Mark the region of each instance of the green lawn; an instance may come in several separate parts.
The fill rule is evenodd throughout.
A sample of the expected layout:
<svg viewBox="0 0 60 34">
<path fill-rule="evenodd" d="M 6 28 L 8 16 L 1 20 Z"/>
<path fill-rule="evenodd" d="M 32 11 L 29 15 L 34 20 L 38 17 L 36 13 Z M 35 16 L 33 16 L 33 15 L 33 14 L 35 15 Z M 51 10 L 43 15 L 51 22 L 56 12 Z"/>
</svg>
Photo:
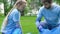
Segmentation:
<svg viewBox="0 0 60 34">
<path fill-rule="evenodd" d="M 22 28 L 23 34 L 31 33 L 32 34 L 38 34 L 38 31 L 35 24 L 36 16 L 21 16 L 21 20 L 20 18 Z M 2 22 L 4 18 L 3 16 L 0 16 L 0 27 L 2 23 Z"/>
</svg>

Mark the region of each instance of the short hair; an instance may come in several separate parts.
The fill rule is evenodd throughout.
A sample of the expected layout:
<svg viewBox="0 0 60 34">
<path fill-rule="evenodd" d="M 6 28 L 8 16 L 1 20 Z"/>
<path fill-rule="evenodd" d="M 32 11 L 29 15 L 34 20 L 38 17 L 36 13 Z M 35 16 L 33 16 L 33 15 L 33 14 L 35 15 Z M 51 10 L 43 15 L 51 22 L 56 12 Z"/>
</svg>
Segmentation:
<svg viewBox="0 0 60 34">
<path fill-rule="evenodd" d="M 50 3 L 53 1 L 51 0 L 40 0 L 44 3 L 46 2 Z"/>
</svg>

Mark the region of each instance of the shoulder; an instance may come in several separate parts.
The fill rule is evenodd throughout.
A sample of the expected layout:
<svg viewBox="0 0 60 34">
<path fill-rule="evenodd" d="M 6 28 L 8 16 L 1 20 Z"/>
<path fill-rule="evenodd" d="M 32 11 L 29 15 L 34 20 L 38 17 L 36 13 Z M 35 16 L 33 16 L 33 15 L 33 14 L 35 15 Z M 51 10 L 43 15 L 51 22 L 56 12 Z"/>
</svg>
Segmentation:
<svg viewBox="0 0 60 34">
<path fill-rule="evenodd" d="M 43 6 L 39 8 L 39 10 L 43 10 L 44 8 L 44 6 Z"/>
<path fill-rule="evenodd" d="M 20 14 L 18 10 L 17 9 L 13 9 L 10 14 L 10 16 L 20 15 L 18 14 Z"/>
<path fill-rule="evenodd" d="M 44 10 L 44 6 L 43 6 L 39 8 L 39 12 L 43 12 Z"/>
<path fill-rule="evenodd" d="M 19 11 L 17 9 L 13 9 L 11 13 L 12 14 L 19 14 Z"/>
<path fill-rule="evenodd" d="M 20 13 L 19 12 L 17 9 L 13 9 L 12 12 L 16 13 Z"/>
<path fill-rule="evenodd" d="M 53 2 L 52 6 L 53 4 L 54 8 L 60 9 L 60 6 L 59 5 L 55 3 L 55 5 Z"/>
<path fill-rule="evenodd" d="M 58 4 L 53 4 L 54 10 L 54 11 L 59 14 L 60 12 L 60 6 Z"/>
</svg>

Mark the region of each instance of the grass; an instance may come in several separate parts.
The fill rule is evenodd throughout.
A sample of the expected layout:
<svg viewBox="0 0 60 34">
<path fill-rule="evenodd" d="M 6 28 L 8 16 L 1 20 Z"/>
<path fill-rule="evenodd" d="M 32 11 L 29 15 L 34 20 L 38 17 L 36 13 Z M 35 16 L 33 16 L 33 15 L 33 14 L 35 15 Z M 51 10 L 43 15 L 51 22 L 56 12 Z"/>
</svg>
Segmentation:
<svg viewBox="0 0 60 34">
<path fill-rule="evenodd" d="M 32 34 L 38 34 L 38 31 L 35 24 L 36 16 L 21 16 L 20 22 L 21 21 L 20 23 L 22 27 L 22 30 L 23 34 L 31 33 Z M 2 23 L 2 22 L 4 18 L 4 16 L 0 16 L 0 27 Z"/>
<path fill-rule="evenodd" d="M 1 30 L 1 26 L 4 18 L 3 16 L 0 16 L 0 28 Z M 1 34 L 1 33 L 0 32 L 0 34 Z"/>
</svg>

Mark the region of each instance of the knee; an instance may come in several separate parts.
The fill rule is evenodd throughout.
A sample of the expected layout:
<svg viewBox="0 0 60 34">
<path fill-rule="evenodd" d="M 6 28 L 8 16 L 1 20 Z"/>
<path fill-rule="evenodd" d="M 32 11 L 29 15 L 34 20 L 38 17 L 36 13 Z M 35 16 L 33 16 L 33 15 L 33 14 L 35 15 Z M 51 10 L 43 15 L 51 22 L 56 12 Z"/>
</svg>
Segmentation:
<svg viewBox="0 0 60 34">
<path fill-rule="evenodd" d="M 47 26 L 47 23 L 45 22 L 41 22 L 39 26 L 40 27 L 45 28 L 46 30 Z"/>
</svg>

